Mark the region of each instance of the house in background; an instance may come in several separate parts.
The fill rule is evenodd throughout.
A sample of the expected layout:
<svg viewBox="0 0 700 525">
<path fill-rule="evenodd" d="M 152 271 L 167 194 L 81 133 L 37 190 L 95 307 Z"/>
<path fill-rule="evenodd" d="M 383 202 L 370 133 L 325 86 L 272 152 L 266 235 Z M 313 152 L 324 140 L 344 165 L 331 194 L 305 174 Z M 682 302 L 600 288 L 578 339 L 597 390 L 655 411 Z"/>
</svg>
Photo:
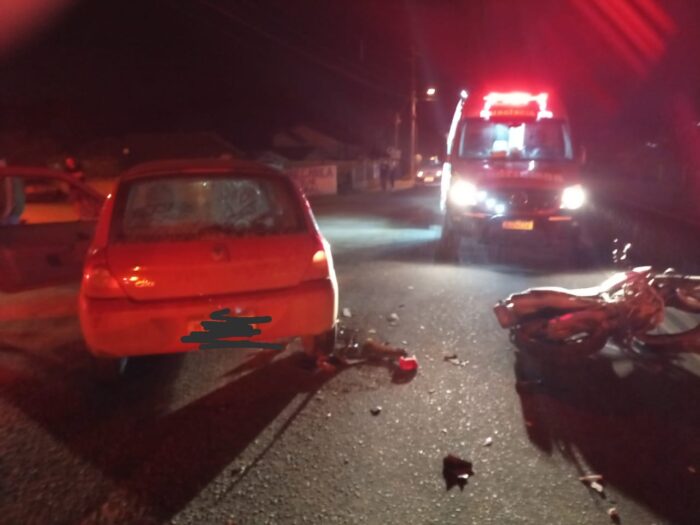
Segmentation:
<svg viewBox="0 0 700 525">
<path fill-rule="evenodd" d="M 365 189 L 372 185 L 377 177 L 377 170 L 365 151 L 359 146 L 342 141 L 307 125 L 299 125 L 273 134 L 271 148 L 257 153 L 255 157 L 257 161 L 277 169 L 284 171 L 297 180 L 308 194 L 341 192 L 356 189 Z"/>
<path fill-rule="evenodd" d="M 298 160 L 333 160 L 342 161 L 355 160 L 363 156 L 363 151 L 359 146 L 342 141 L 307 125 L 300 125 L 279 132 L 272 136 L 272 149 L 287 158 L 294 158 Z"/>
<path fill-rule="evenodd" d="M 246 157 L 245 153 L 219 135 L 213 132 L 176 132 L 174 133 L 145 133 L 129 134 L 124 138 L 122 154 L 125 159 L 125 164 L 129 166 L 144 162 L 155 160 L 171 159 L 212 158 L 242 158 Z"/>
</svg>

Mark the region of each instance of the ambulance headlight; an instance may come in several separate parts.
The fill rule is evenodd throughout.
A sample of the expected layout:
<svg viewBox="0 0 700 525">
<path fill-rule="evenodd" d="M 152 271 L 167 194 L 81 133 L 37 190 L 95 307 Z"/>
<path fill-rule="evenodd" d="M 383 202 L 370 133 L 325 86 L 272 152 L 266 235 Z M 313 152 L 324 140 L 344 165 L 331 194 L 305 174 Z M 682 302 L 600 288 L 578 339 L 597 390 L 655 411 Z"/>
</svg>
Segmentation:
<svg viewBox="0 0 700 525">
<path fill-rule="evenodd" d="M 564 189 L 561 199 L 561 209 L 574 210 L 581 208 L 586 203 L 586 193 L 581 185 L 573 185 L 575 186 L 570 186 Z"/>
<path fill-rule="evenodd" d="M 478 196 L 478 192 L 475 185 L 466 181 L 456 181 L 451 187 L 449 191 L 449 200 L 455 205 L 461 207 L 472 206 L 477 204 Z"/>
</svg>

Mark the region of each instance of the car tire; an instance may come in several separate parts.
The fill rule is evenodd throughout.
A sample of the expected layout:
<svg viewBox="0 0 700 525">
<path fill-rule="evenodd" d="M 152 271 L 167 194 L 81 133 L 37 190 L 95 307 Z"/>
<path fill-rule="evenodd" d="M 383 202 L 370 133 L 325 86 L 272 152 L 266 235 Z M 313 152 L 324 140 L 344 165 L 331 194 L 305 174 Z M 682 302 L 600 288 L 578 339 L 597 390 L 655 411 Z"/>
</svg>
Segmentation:
<svg viewBox="0 0 700 525">
<path fill-rule="evenodd" d="M 459 252 L 461 241 L 461 237 L 453 228 L 450 221 L 446 218 L 442 228 L 441 238 L 439 240 L 436 252 L 436 259 L 441 262 L 458 262 L 459 258 Z"/>
<path fill-rule="evenodd" d="M 125 375 L 128 362 L 128 357 L 116 358 L 109 358 L 95 357 L 94 362 L 94 366 L 95 376 L 99 383 L 104 384 L 113 384 L 117 382 Z"/>
</svg>

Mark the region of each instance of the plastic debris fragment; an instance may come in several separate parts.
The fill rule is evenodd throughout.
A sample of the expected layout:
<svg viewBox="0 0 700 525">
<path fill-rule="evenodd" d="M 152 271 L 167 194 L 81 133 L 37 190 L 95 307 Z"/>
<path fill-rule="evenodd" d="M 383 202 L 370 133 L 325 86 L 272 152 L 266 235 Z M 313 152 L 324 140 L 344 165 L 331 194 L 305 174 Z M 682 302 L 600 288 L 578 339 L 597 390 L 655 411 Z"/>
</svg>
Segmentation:
<svg viewBox="0 0 700 525">
<path fill-rule="evenodd" d="M 471 462 L 462 459 L 454 455 L 450 454 L 443 458 L 443 474 L 446 484 L 446 489 L 449 490 L 456 485 L 458 485 L 462 491 L 467 482 L 469 477 L 474 475 L 473 467 Z"/>
</svg>

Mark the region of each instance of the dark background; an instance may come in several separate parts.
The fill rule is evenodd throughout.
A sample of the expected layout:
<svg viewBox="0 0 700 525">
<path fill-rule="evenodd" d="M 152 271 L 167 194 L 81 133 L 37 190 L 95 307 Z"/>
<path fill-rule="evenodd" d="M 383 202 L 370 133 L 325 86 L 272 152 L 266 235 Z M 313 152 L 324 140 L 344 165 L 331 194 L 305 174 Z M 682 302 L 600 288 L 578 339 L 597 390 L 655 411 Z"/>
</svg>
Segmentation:
<svg viewBox="0 0 700 525">
<path fill-rule="evenodd" d="M 578 136 L 588 144 L 654 136 L 665 129 L 664 117 L 681 101 L 686 113 L 696 106 L 700 92 L 700 69 L 696 65 L 700 45 L 694 29 L 700 20 L 698 1 L 621 0 L 622 11 L 604 7 L 615 3 L 596 0 L 380 0 L 141 0 L 137 2 L 95 0 L 74 2 L 4 54 L 0 75 L 0 132 L 22 132 L 34 136 L 45 136 L 70 144 L 137 131 L 217 130 L 243 149 L 265 147 L 273 130 L 297 123 L 309 123 L 340 138 L 382 149 L 392 142 L 394 114 L 402 111 L 402 138 L 407 134 L 411 47 L 416 50 L 419 92 L 430 84 L 439 88 L 439 101 L 418 103 L 420 150 L 439 153 L 459 88 L 480 85 L 545 85 L 561 94 L 568 104 Z"/>
</svg>

